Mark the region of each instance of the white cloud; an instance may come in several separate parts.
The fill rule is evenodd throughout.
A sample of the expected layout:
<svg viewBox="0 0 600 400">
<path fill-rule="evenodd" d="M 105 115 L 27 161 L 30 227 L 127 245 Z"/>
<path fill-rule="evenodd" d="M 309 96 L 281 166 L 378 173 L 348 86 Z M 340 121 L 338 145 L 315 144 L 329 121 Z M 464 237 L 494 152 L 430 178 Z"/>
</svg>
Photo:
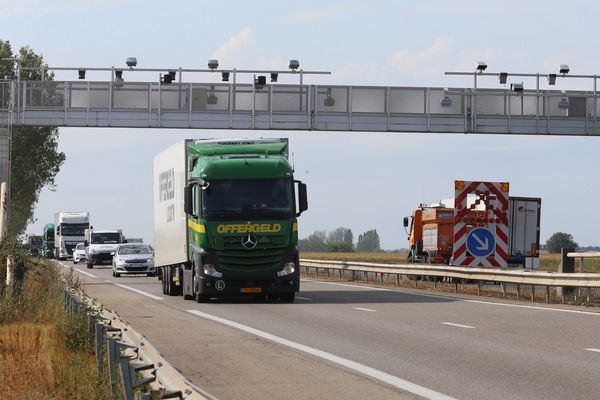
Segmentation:
<svg viewBox="0 0 600 400">
<path fill-rule="evenodd" d="M 437 37 L 431 47 L 415 52 L 411 52 L 404 50 L 400 50 L 393 54 L 388 59 L 388 65 L 402 72 L 416 76 L 429 75 L 435 73 L 443 72 L 444 67 L 447 68 L 449 58 L 452 56 L 452 51 L 455 43 L 455 39 L 447 37 Z"/>
<path fill-rule="evenodd" d="M 252 40 L 254 35 L 252 29 L 246 26 L 243 30 L 229 38 L 229 40 L 213 53 L 212 58 L 218 59 L 221 64 L 225 63 L 234 64 L 238 58 L 240 53 L 245 49 Z"/>
</svg>

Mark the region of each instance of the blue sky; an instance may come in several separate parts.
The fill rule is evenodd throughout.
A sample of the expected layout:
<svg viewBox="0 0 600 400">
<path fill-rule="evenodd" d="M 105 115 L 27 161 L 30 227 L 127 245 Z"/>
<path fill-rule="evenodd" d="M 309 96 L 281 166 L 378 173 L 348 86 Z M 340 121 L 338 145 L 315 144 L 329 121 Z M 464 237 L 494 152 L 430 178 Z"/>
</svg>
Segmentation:
<svg viewBox="0 0 600 400">
<path fill-rule="evenodd" d="M 0 37 L 17 47 L 27 44 L 44 55 L 50 66 L 124 66 L 125 58 L 136 55 L 140 66 L 205 68 L 207 59 L 217 57 L 222 68 L 285 69 L 290 58 L 300 59 L 302 69 L 329 70 L 333 75 L 309 78 L 308 83 L 356 84 L 402 86 L 471 86 L 470 78 L 444 76 L 444 71 L 471 70 L 477 60 L 487 61 L 491 72 L 556 72 L 559 63 L 569 63 L 572 73 L 599 74 L 596 37 L 591 34 L 600 6 L 591 1 L 510 1 L 299 1 L 209 2 L 187 1 L 4 1 L 0 0 Z M 401 217 L 410 214 L 417 204 L 452 197 L 454 179 L 511 181 L 511 195 L 542 197 L 542 241 L 558 230 L 572 233 L 579 244 L 600 244 L 597 228 L 600 222 L 594 206 L 600 195 L 598 138 L 543 137 L 479 135 L 219 131 L 92 129 L 61 129 L 61 148 L 68 158 L 57 178 L 57 191 L 43 190 L 36 212 L 37 221 L 27 229 L 37 234 L 58 210 L 90 210 L 93 226 L 123 228 L 126 234 L 152 240 L 152 158 L 159 150 L 180 139 L 194 137 L 289 136 L 298 177 L 309 184 L 310 210 L 301 218 L 300 235 L 347 226 L 357 234 L 376 227 L 385 249 L 407 247 Z M 590 81 L 560 80 L 558 89 L 591 89 Z M 481 79 L 480 86 L 497 87 L 497 81 Z M 76 79 L 69 73 L 59 73 L 56 79 Z"/>
</svg>

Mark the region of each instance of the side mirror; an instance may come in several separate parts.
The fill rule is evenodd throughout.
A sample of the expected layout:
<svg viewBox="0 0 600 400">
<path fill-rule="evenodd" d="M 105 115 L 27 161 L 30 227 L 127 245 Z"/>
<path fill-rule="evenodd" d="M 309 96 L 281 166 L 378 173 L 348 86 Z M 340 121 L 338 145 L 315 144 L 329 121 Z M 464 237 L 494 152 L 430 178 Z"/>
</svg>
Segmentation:
<svg viewBox="0 0 600 400">
<path fill-rule="evenodd" d="M 403 225 L 405 228 L 409 226 L 409 219 L 408 217 L 404 217 L 403 221 Z"/>
<path fill-rule="evenodd" d="M 304 211 L 308 210 L 307 189 L 306 184 L 305 184 L 300 181 L 296 181 L 298 184 L 298 200 L 299 202 L 298 207 L 298 211 L 297 215 L 299 216 Z"/>
<path fill-rule="evenodd" d="M 193 196 L 192 187 L 190 186 L 185 186 L 184 191 L 184 212 L 189 215 L 193 214 Z"/>
<path fill-rule="evenodd" d="M 84 240 L 84 246 L 87 247 L 89 246 L 89 244 L 88 240 Z"/>
</svg>

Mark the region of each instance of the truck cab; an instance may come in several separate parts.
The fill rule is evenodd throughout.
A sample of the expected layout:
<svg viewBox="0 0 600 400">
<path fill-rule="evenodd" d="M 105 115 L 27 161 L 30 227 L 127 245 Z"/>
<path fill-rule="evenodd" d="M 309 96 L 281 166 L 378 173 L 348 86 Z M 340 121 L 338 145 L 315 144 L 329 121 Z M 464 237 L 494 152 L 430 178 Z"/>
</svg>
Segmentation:
<svg viewBox="0 0 600 400">
<path fill-rule="evenodd" d="M 43 245 L 43 255 L 47 258 L 54 258 L 55 244 L 55 229 L 54 224 L 49 223 L 44 226 L 43 231 L 42 237 Z"/>
<path fill-rule="evenodd" d="M 99 230 L 91 228 L 85 230 L 85 238 L 84 242 L 87 268 L 93 268 L 94 265 L 105 264 L 111 264 L 113 256 L 119 245 L 126 242 L 121 229 L 105 229 Z"/>
<path fill-rule="evenodd" d="M 54 242 L 55 252 L 55 257 L 60 260 L 66 259 L 71 257 L 73 250 L 77 244 L 84 241 L 84 237 L 85 229 L 89 228 L 89 212 L 59 212 L 55 214 L 55 238 Z"/>
</svg>

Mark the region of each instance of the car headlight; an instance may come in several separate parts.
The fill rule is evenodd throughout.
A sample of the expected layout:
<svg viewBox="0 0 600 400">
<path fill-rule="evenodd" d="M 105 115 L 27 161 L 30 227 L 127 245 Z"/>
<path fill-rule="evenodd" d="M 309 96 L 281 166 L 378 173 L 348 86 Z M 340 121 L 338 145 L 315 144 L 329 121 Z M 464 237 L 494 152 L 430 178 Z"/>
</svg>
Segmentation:
<svg viewBox="0 0 600 400">
<path fill-rule="evenodd" d="M 277 272 L 277 275 L 280 277 L 292 274 L 295 270 L 295 263 L 293 262 L 287 262 L 289 263 L 285 263 L 283 269 Z"/>
<path fill-rule="evenodd" d="M 215 277 L 219 278 L 222 277 L 222 273 L 216 270 L 213 264 L 204 264 L 203 268 L 204 274 L 209 275 L 207 276 Z"/>
</svg>

